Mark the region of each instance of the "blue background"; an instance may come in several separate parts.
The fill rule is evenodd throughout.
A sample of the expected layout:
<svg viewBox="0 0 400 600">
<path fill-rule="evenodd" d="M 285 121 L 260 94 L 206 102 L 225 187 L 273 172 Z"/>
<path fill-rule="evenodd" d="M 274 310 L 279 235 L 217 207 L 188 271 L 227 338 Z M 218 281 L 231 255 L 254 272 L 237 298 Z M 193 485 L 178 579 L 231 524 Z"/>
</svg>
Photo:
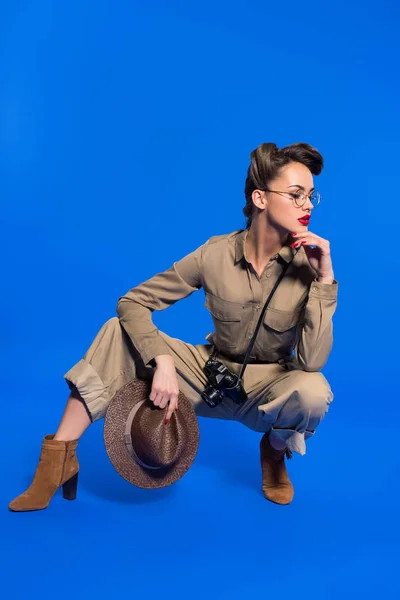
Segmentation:
<svg viewBox="0 0 400 600">
<path fill-rule="evenodd" d="M 0 3 L 0 180 L 2 205 L 1 382 L 2 409 L 0 517 L 4 597 L 115 598 L 124 594 L 154 598 L 302 598 L 323 600 L 340 597 L 398 598 L 399 525 L 398 388 L 396 379 L 398 328 L 398 254 L 399 22 L 399 6 L 388 0 L 379 3 L 354 1 L 269 3 L 258 1 L 147 2 L 71 0 L 67 3 L 39 1 Z M 333 352 L 324 371 L 335 393 L 335 401 L 303 459 L 297 456 L 288 466 L 297 492 L 292 506 L 280 508 L 265 501 L 261 493 L 257 435 L 235 423 L 201 420 L 201 446 L 193 467 L 178 484 L 165 490 L 148 492 L 133 488 L 118 476 L 107 459 L 102 440 L 102 422 L 94 424 L 81 440 L 79 501 L 67 503 L 57 493 L 47 511 L 22 514 L 8 513 L 7 503 L 30 483 L 44 434 L 54 432 L 69 394 L 62 375 L 81 357 L 104 321 L 115 315 L 116 301 L 131 287 L 164 269 L 214 235 L 243 228 L 244 183 L 251 150 L 263 142 L 275 142 L 279 147 L 298 141 L 309 142 L 322 152 L 327 166 L 314 183 L 324 197 L 313 218 L 313 231 L 331 241 L 335 271 L 340 287 Z M 165 332 L 193 343 L 201 343 L 212 324 L 201 291 L 154 318 Z"/>
</svg>

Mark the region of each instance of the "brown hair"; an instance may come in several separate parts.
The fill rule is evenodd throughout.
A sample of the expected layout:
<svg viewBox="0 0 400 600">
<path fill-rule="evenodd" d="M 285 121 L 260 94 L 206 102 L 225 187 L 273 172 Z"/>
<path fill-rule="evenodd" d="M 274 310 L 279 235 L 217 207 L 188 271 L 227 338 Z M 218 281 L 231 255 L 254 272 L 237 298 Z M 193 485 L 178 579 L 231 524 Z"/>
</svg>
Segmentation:
<svg viewBox="0 0 400 600">
<path fill-rule="evenodd" d="M 251 152 L 250 157 L 251 161 L 248 169 L 245 187 L 246 206 L 243 209 L 243 213 L 247 219 L 246 228 L 250 228 L 255 208 L 252 199 L 252 192 L 257 189 L 263 191 L 265 191 L 271 181 L 279 177 L 279 172 L 283 167 L 292 162 L 298 162 L 303 164 L 310 170 L 313 175 L 319 175 L 323 169 L 324 163 L 322 156 L 317 149 L 308 144 L 299 142 L 279 149 L 274 143 L 263 143 Z"/>
</svg>

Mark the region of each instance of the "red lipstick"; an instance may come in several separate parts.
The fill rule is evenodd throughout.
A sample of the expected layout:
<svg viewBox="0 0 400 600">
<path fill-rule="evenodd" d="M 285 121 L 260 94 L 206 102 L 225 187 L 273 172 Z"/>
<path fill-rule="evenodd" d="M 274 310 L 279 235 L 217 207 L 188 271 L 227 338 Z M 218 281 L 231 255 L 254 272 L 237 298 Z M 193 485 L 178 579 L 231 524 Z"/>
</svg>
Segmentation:
<svg viewBox="0 0 400 600">
<path fill-rule="evenodd" d="M 310 215 L 306 215 L 301 218 L 297 220 L 303 225 L 308 225 L 311 217 Z"/>
</svg>

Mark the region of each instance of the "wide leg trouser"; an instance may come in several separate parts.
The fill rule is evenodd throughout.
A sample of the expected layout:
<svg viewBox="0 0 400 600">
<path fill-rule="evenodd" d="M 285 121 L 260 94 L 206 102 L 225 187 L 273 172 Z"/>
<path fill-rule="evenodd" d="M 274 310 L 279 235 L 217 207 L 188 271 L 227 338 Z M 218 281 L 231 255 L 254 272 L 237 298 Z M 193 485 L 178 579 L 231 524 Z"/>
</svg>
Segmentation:
<svg viewBox="0 0 400 600">
<path fill-rule="evenodd" d="M 306 441 L 314 432 L 327 413 L 333 394 L 325 377 L 319 372 L 306 372 L 297 368 L 294 363 L 284 364 L 248 364 L 243 383 L 249 399 L 240 406 L 227 398 L 215 408 L 211 408 L 199 397 L 207 384 L 203 368 L 212 350 L 212 346 L 208 344 L 192 345 L 159 332 L 168 345 L 176 366 L 179 388 L 192 403 L 198 416 L 239 421 L 254 431 L 267 432 L 272 429 L 277 436 L 285 440 L 289 449 L 302 455 L 306 452 Z M 85 404 L 93 422 L 103 418 L 114 394 L 125 384 L 135 378 L 151 377 L 151 370 L 145 366 L 132 342 L 120 324 L 117 316 L 104 323 L 82 359 L 71 368 L 64 376 L 70 388 L 76 387 Z M 239 374 L 241 365 L 222 358 L 224 362 L 234 373 Z"/>
</svg>

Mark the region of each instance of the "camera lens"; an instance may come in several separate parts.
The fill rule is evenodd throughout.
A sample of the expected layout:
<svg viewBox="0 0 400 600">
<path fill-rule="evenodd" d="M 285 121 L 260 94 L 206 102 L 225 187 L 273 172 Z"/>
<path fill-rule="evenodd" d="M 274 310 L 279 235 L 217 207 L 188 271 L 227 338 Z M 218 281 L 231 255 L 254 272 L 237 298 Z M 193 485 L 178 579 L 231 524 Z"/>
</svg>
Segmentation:
<svg viewBox="0 0 400 600">
<path fill-rule="evenodd" d="M 201 394 L 201 398 L 205 401 L 207 405 L 211 407 L 215 407 L 222 402 L 223 398 L 223 393 L 219 390 L 213 387 L 214 386 L 210 386 L 204 390 Z"/>
</svg>

